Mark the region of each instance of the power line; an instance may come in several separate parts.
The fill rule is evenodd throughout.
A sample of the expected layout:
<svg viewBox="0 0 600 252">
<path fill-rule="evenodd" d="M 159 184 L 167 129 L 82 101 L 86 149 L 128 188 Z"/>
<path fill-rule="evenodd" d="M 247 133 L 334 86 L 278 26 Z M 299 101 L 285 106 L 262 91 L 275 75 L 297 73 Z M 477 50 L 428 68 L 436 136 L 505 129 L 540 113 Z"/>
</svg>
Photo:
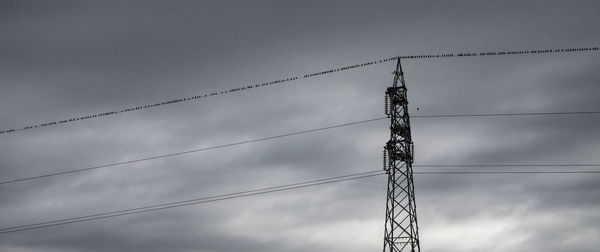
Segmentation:
<svg viewBox="0 0 600 252">
<path fill-rule="evenodd" d="M 174 202 L 127 209 L 103 213 L 61 219 L 30 224 L 14 226 L 5 228 L 0 228 L 0 234 L 4 234 L 48 227 L 68 224 L 127 215 L 138 214 L 153 211 L 185 206 L 212 202 L 244 197 L 303 188 L 332 183 L 365 178 L 381 175 L 386 173 L 380 170 L 376 170 L 333 177 L 283 185 L 263 188 L 225 194 Z"/>
<path fill-rule="evenodd" d="M 414 167 L 599 167 L 600 164 L 415 164 Z"/>
<path fill-rule="evenodd" d="M 229 147 L 239 145 L 270 140 L 280 138 L 337 128 L 372 122 L 387 119 L 387 117 L 379 117 L 364 120 L 345 123 L 318 128 L 301 131 L 255 139 L 231 143 L 219 145 L 203 148 L 172 153 L 119 162 L 100 165 L 77 169 L 34 176 L 9 180 L 0 181 L 0 185 L 9 184 L 19 182 L 44 178 L 75 173 L 89 171 L 122 165 L 135 163 L 170 157 L 183 155 L 205 151 Z M 543 112 L 521 113 L 500 113 L 496 114 L 492 113 L 482 114 L 455 114 L 423 115 L 416 115 L 410 116 L 417 118 L 440 118 L 463 117 L 492 117 L 499 116 L 503 117 L 508 116 L 529 116 L 552 115 L 575 115 L 600 114 L 600 111 L 573 111 L 571 112 Z"/>
<path fill-rule="evenodd" d="M 427 175 L 431 174 L 440 175 L 465 174 L 600 174 L 600 171 L 430 171 L 432 172 L 424 171 L 420 171 L 418 172 L 414 172 L 414 174 L 418 174 Z"/>
<path fill-rule="evenodd" d="M 2 228 L 0 228 L 0 234 L 4 234 L 69 224 L 128 215 L 139 214 L 154 211 L 186 206 L 246 197 L 277 192 L 297 189 L 351 180 L 366 178 L 386 174 L 386 172 L 379 170 L 370 171 L 314 180 L 263 188 L 231 193 L 173 202 L 147 206 L 108 212 L 82 216 L 35 223 Z M 432 175 L 483 174 L 600 174 L 600 171 L 433 171 L 429 172 L 423 171 L 417 171 L 413 174 Z"/>
<path fill-rule="evenodd" d="M 365 120 L 333 125 L 324 127 L 301 131 L 278 135 L 255 139 L 219 145 L 198 149 L 184 151 L 161 155 L 154 156 L 126 161 L 107 164 L 72 170 L 41 175 L 10 180 L 0 182 L 0 185 L 49 177 L 74 173 L 94 170 L 128 164 L 176 156 L 211 150 L 223 148 L 250 143 L 270 140 L 280 138 L 309 133 L 342 127 L 366 123 L 386 119 L 388 117 L 380 117 Z"/>
<path fill-rule="evenodd" d="M 285 83 L 301 79 L 305 79 L 332 73 L 354 69 L 382 63 L 399 59 L 421 59 L 442 58 L 463 57 L 486 56 L 497 56 L 512 55 L 561 53 L 582 52 L 587 52 L 598 51 L 600 47 L 586 47 L 582 48 L 568 48 L 554 49 L 532 50 L 504 51 L 471 52 L 432 54 L 411 55 L 399 56 L 365 62 L 357 64 L 334 68 L 325 71 L 293 76 L 268 82 L 259 83 L 244 85 L 237 88 L 222 90 L 176 99 L 138 106 L 100 113 L 81 116 L 57 121 L 40 123 L 12 129 L 0 130 L 0 134 L 12 133 L 37 128 L 53 126 L 67 123 L 112 115 L 117 114 L 145 109 L 177 103 L 185 102 L 199 99 L 209 97 L 226 94 Z"/>
<path fill-rule="evenodd" d="M 541 112 L 519 113 L 496 113 L 474 114 L 449 114 L 427 115 L 415 115 L 410 117 L 423 118 L 437 118 L 448 117 L 446 118 L 455 117 L 492 117 L 515 116 L 534 116 L 557 115 L 577 115 L 596 114 L 600 114 L 600 111 L 572 111 L 568 112 Z"/>
</svg>

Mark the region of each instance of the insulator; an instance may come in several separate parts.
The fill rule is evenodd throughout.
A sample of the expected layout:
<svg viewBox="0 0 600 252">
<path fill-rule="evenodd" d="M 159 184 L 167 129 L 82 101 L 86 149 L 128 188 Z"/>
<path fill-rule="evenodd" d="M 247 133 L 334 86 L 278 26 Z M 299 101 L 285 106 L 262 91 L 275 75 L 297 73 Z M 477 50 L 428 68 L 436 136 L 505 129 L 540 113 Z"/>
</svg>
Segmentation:
<svg viewBox="0 0 600 252">
<path fill-rule="evenodd" d="M 384 146 L 383 155 L 383 169 L 386 171 L 388 171 L 387 156 L 387 152 Z"/>
<path fill-rule="evenodd" d="M 385 113 L 386 115 L 390 115 L 389 110 L 389 103 L 388 96 L 386 93 L 385 98 L 385 102 L 384 100 L 385 106 L 384 104 L 385 108 Z"/>
<path fill-rule="evenodd" d="M 411 153 L 410 151 L 411 155 L 411 165 L 414 160 L 415 158 L 414 142 L 411 142 Z"/>
</svg>

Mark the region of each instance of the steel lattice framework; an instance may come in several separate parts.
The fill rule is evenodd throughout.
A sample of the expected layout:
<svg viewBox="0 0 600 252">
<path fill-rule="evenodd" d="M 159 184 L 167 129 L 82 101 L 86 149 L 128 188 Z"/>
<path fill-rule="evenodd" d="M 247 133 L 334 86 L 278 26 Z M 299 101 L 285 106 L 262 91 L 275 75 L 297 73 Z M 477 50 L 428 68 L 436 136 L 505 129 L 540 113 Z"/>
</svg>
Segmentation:
<svg viewBox="0 0 600 252">
<path fill-rule="evenodd" d="M 390 130 L 391 132 L 390 139 L 387 143 L 384 149 L 384 169 L 388 174 L 386 213 L 384 241 L 383 252 L 407 251 L 414 252 L 420 252 L 414 189 L 412 165 L 413 161 L 413 143 L 411 137 L 411 133 L 408 109 L 407 92 L 400 60 L 398 59 L 394 77 L 393 86 L 388 88 L 386 92 L 386 113 L 391 120 Z"/>
</svg>

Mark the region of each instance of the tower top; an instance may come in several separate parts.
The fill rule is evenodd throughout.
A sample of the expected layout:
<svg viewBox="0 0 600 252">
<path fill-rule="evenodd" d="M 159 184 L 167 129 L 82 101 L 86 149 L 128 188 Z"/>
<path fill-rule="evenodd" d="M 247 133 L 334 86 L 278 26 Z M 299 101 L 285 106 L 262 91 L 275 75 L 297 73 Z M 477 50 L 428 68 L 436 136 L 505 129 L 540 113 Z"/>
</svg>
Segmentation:
<svg viewBox="0 0 600 252">
<path fill-rule="evenodd" d="M 394 80 L 392 86 L 393 87 L 398 87 L 398 82 L 400 82 L 400 87 L 406 88 L 404 80 L 404 76 L 401 64 L 401 60 L 399 57 L 397 60 L 397 63 L 395 71 L 393 72 L 394 76 Z"/>
</svg>

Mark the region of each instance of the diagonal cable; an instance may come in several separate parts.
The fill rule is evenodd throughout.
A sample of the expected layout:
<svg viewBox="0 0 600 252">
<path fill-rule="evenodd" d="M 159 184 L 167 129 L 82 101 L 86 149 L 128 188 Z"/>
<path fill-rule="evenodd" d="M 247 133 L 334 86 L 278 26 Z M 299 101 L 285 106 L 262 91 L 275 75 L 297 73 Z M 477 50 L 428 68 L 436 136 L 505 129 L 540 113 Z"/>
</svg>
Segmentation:
<svg viewBox="0 0 600 252">
<path fill-rule="evenodd" d="M 341 67 L 331 68 L 328 70 L 301 75 L 297 75 L 272 81 L 241 86 L 236 88 L 220 90 L 202 94 L 159 102 L 121 109 L 60 120 L 29 125 L 19 128 L 0 130 L 0 134 L 12 133 L 22 131 L 38 128 L 53 126 L 77 121 L 90 119 L 152 108 L 155 107 L 196 100 L 203 98 L 221 95 L 285 83 L 301 79 L 305 79 L 332 73 L 354 69 L 401 59 L 422 59 L 445 58 L 463 57 L 486 56 L 522 55 L 529 54 L 555 54 L 591 52 L 599 51 L 599 47 L 583 47 L 579 48 L 570 48 L 548 49 L 528 50 L 494 51 L 477 52 L 473 51 L 456 53 L 432 53 L 416 55 L 410 55 L 396 56 L 388 58 L 364 62 L 359 64 L 349 65 Z"/>
<path fill-rule="evenodd" d="M 13 183 L 37 179 L 69 174 L 88 171 L 111 167 L 140 162 L 164 158 L 183 155 L 205 151 L 229 147 L 239 145 L 257 142 L 298 135 L 342 127 L 366 123 L 385 119 L 388 117 L 381 117 L 358 121 L 357 121 L 334 125 L 301 131 L 278 135 L 255 139 L 219 145 L 203 148 L 161 155 L 153 156 L 137 159 L 100 165 L 54 173 L 22 178 L 3 181 L 0 181 L 0 185 Z"/>
<path fill-rule="evenodd" d="M 363 172 L 327 178 L 282 185 L 231 193 L 173 202 L 134 208 L 102 213 L 81 216 L 41 222 L 31 224 L 21 225 L 3 228 L 0 228 L 0 234 L 10 233 L 61 225 L 71 224 L 74 223 L 116 217 L 126 215 L 138 214 L 148 212 L 185 206 L 245 197 L 290 190 L 346 181 L 359 179 L 381 175 L 386 173 L 380 170 Z"/>
</svg>

